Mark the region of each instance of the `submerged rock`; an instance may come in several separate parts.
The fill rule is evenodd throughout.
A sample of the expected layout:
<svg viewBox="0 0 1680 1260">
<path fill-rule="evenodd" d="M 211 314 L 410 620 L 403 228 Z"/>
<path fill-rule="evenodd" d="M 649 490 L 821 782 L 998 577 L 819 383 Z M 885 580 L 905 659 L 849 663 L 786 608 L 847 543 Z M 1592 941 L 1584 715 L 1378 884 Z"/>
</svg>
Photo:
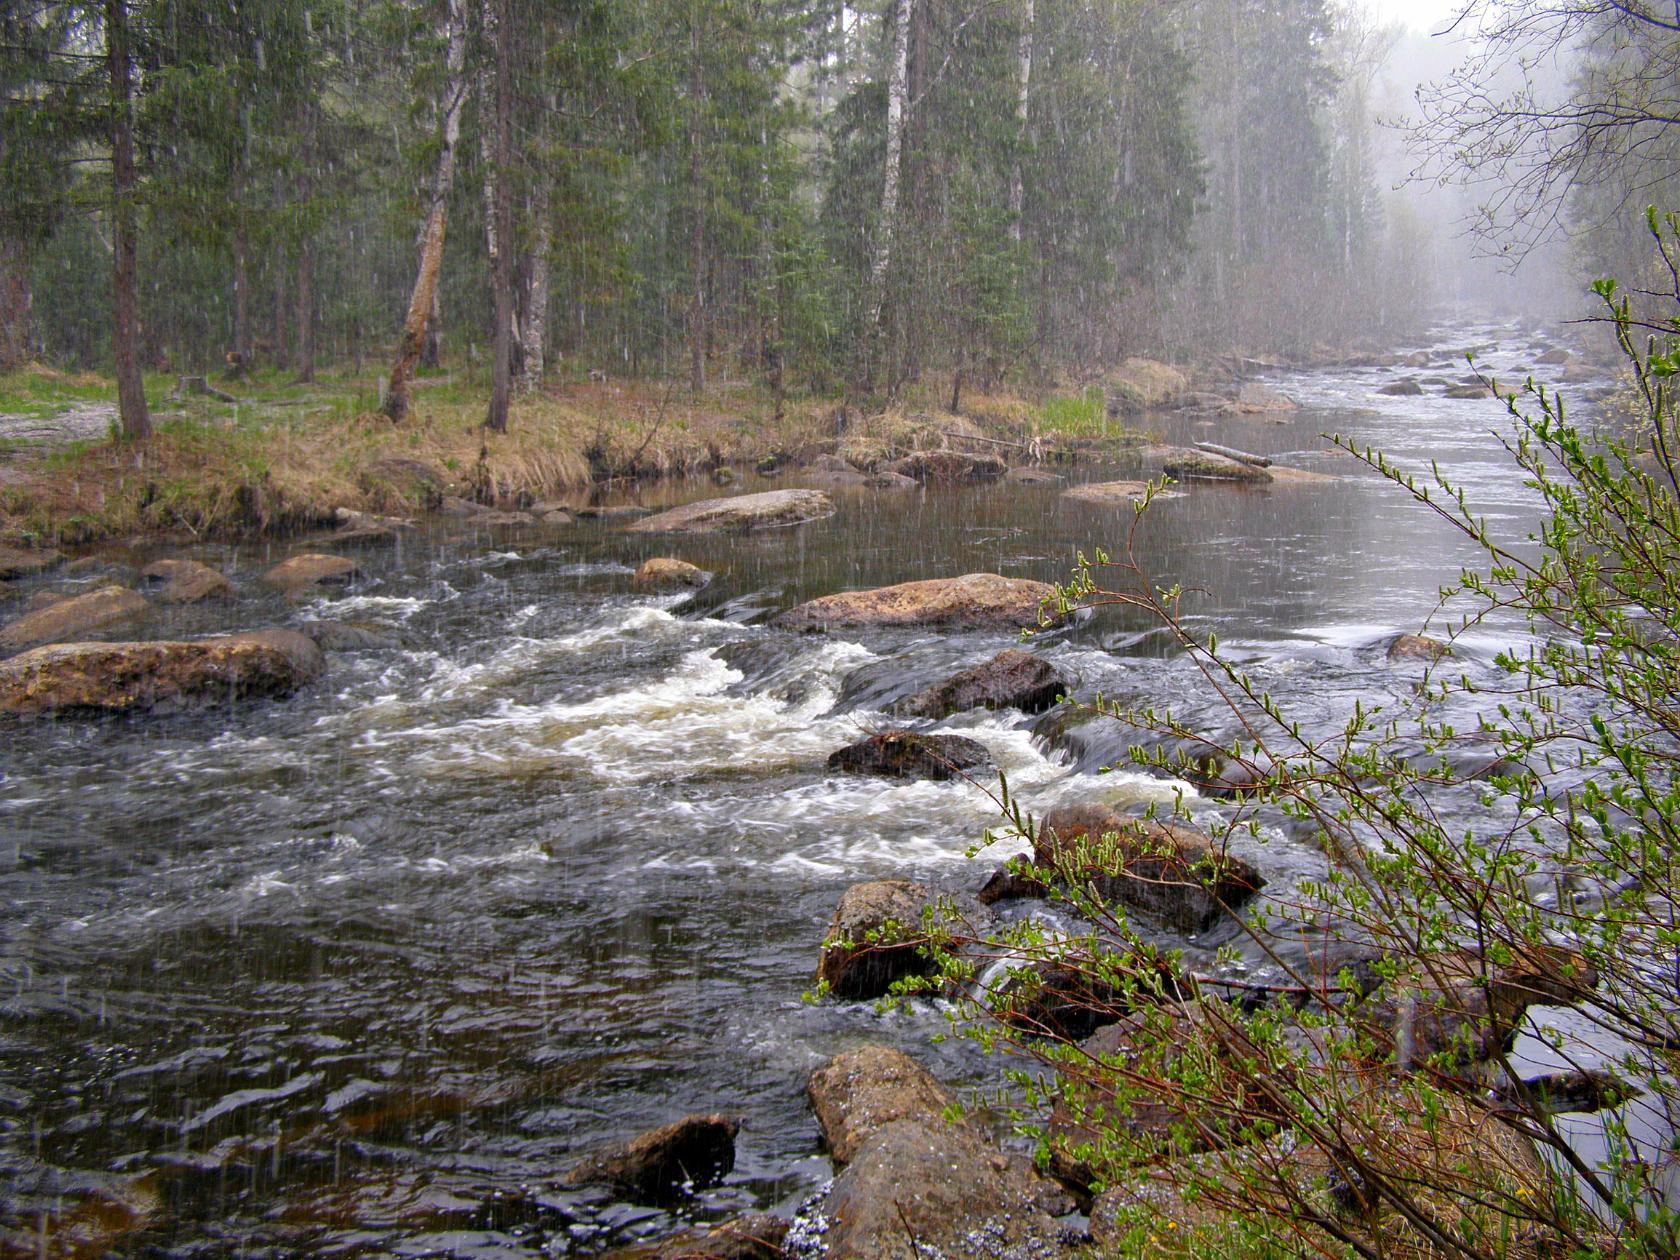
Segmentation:
<svg viewBox="0 0 1680 1260">
<path fill-rule="evenodd" d="M 211 598 L 225 599 L 233 597 L 232 583 L 219 571 L 196 561 L 177 559 L 164 559 L 153 562 L 142 571 L 142 577 L 159 601 L 166 604 L 196 603 Z"/>
<path fill-rule="evenodd" d="M 662 590 L 703 587 L 711 580 L 711 574 L 688 562 L 671 557 L 655 557 L 642 562 L 632 580 L 639 587 Z"/>
<path fill-rule="evenodd" d="M 1027 713 L 1043 712 L 1072 690 L 1073 682 L 1045 659 L 1018 649 L 1008 649 L 988 661 L 959 672 L 911 696 L 893 707 L 901 715 L 936 718 L 978 707 L 990 709 L 1015 708 Z"/>
<path fill-rule="evenodd" d="M 953 578 L 924 580 L 868 590 L 842 592 L 814 599 L 777 615 L 771 623 L 784 628 L 811 631 L 837 627 L 874 627 L 934 625 L 968 629 L 995 628 L 1014 629 L 1038 626 L 1040 608 L 1055 598 L 1055 588 L 1045 583 L 982 573 Z"/>
<path fill-rule="evenodd" d="M 827 495 L 813 489 L 785 489 L 691 503 L 642 519 L 627 527 L 630 532 L 645 533 L 655 532 L 700 533 L 745 531 L 793 526 L 824 518 L 833 514 L 836 508 Z"/>
<path fill-rule="evenodd" d="M 832 753 L 826 762 L 829 771 L 909 779 L 948 780 L 966 771 L 991 764 L 991 757 L 985 746 L 978 741 L 961 736 L 926 734 L 896 730 L 877 734 Z"/>
<path fill-rule="evenodd" d="M 57 550 L 27 550 L 0 545 L 0 581 L 35 575 L 52 569 L 64 563 L 65 557 Z"/>
<path fill-rule="evenodd" d="M 0 663 L 0 713 L 30 716 L 174 711 L 243 699 L 285 696 L 320 675 L 326 664 L 316 643 L 295 631 L 273 630 L 190 641 L 61 644 L 36 648 Z"/>
<path fill-rule="evenodd" d="M 390 650 L 403 647 L 401 632 L 394 627 L 376 622 L 342 622 L 330 620 L 317 620 L 300 624 L 297 629 L 324 651 Z"/>
<path fill-rule="evenodd" d="M 889 465 L 890 471 L 922 483 L 953 485 L 987 484 L 1001 479 L 1009 469 L 1004 460 L 988 455 L 974 455 L 945 450 L 915 452 Z"/>
<path fill-rule="evenodd" d="M 1063 492 L 1064 499 L 1107 506 L 1120 506 L 1141 502 L 1147 494 L 1149 483 L 1135 480 L 1124 480 L 1111 482 L 1090 483 L 1074 486 Z"/>
<path fill-rule="evenodd" d="M 872 1045 L 842 1054 L 812 1076 L 809 1091 L 818 1120 L 840 1172 L 818 1208 L 828 1221 L 825 1254 L 837 1260 L 925 1260 L 932 1256 L 990 1258 L 1054 1255 L 1060 1251 L 1060 1232 L 1050 1213 L 1066 1209 L 1067 1199 L 1021 1161 L 1013 1160 L 987 1135 L 958 1115 L 957 1101 L 922 1068 L 902 1052 Z"/>
<path fill-rule="evenodd" d="M 319 553 L 308 553 L 291 557 L 269 569 L 263 576 L 263 581 L 290 596 L 300 595 L 317 586 L 346 586 L 359 574 L 359 567 L 355 561 L 346 557 Z"/>
<path fill-rule="evenodd" d="M 564 1175 L 561 1182 L 569 1187 L 597 1184 L 609 1186 L 638 1202 L 665 1203 L 692 1189 L 701 1189 L 718 1183 L 733 1169 L 739 1121 L 731 1116 L 715 1114 L 693 1114 L 620 1143 L 613 1143 L 584 1158 Z"/>
<path fill-rule="evenodd" d="M 1004 478 L 1008 483 L 1020 485 L 1046 485 L 1059 483 L 1065 480 L 1063 476 L 1035 466 L 1012 466 Z"/>
<path fill-rule="evenodd" d="M 0 654 L 11 654 L 41 645 L 95 637 L 110 631 L 132 629 L 151 613 L 151 604 L 137 592 L 113 585 L 86 594 L 60 599 L 23 616 L 0 629 Z"/>
<path fill-rule="evenodd" d="M 933 898 L 929 888 L 905 881 L 877 880 L 853 885 L 842 894 L 822 946 L 816 976 L 836 997 L 863 1000 L 884 996 L 894 983 L 908 976 L 929 974 L 934 964 L 920 952 L 929 940 L 923 928 L 923 914 Z"/>
</svg>

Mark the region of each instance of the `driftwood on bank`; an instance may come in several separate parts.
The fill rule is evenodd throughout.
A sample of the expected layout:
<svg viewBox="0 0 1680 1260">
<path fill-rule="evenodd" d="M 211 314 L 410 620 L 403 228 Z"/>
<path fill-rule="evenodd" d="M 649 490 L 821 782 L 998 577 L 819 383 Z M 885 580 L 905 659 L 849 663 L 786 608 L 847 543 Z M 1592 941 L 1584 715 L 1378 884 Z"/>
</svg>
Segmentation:
<svg viewBox="0 0 1680 1260">
<path fill-rule="evenodd" d="M 1269 468 L 1273 461 L 1269 458 L 1219 444 L 1205 441 L 1195 441 L 1193 446 L 1202 451 L 1217 455 L 1259 468 Z"/>
<path fill-rule="evenodd" d="M 200 375 L 182 375 L 177 378 L 176 396 L 193 395 L 208 396 L 225 403 L 234 403 L 239 400 L 233 395 L 210 385 L 206 376 Z"/>
</svg>

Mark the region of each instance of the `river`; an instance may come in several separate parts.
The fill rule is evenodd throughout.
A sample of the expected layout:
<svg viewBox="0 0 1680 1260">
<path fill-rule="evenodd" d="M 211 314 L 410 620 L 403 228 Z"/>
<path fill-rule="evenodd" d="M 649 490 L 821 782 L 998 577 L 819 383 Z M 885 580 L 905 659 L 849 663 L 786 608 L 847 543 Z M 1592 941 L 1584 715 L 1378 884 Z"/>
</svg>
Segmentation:
<svg viewBox="0 0 1680 1260">
<path fill-rule="evenodd" d="M 803 1001 L 829 914 L 847 884 L 882 875 L 977 887 L 995 861 L 964 856 L 996 814 L 987 794 L 963 782 L 901 785 L 824 774 L 825 755 L 886 722 L 884 704 L 1010 643 L 1009 637 L 900 631 L 798 636 L 763 626 L 766 614 L 831 590 L 977 571 L 1062 580 L 1080 550 L 1118 546 L 1131 512 L 1064 501 L 1060 485 L 837 494 L 837 515 L 790 531 L 676 540 L 625 534 L 602 522 L 494 537 L 437 522 L 362 556 L 367 575 L 346 595 L 291 608 L 256 582 L 289 542 L 192 550 L 236 579 L 238 602 L 172 611 L 159 632 L 185 634 L 328 617 L 396 626 L 403 648 L 335 654 L 328 677 L 289 701 L 168 719 L 12 726 L 0 750 L 0 1215 L 20 1249 L 41 1227 L 115 1192 L 151 1195 L 153 1226 L 120 1244 L 130 1254 L 584 1254 L 672 1228 L 670 1215 L 557 1188 L 557 1173 L 589 1146 L 701 1109 L 745 1116 L 735 1173 L 681 1211 L 705 1220 L 750 1207 L 789 1208 L 829 1175 L 801 1089 L 810 1069 L 859 1039 L 901 1043 L 959 1086 L 993 1084 L 997 1067 L 959 1043 L 934 1044 L 940 1012 Z M 1437 460 L 1502 537 L 1523 538 L 1538 504 L 1494 436 L 1508 425 L 1495 401 L 1378 395 L 1395 371 L 1341 368 L 1268 376 L 1303 406 L 1287 418 L 1157 423 L 1167 439 L 1211 438 L 1342 479 L 1256 491 L 1202 487 L 1153 507 L 1137 539 L 1148 572 L 1192 590 L 1186 609 L 1313 729 L 1329 730 L 1357 697 L 1399 700 L 1416 676 L 1383 663 L 1387 638 L 1419 628 L 1473 549 L 1320 436 L 1341 431 L 1415 468 Z M 1153 626 L 1131 613 L 1099 616 L 1037 645 L 1095 693 L 1177 705 L 1195 721 L 1221 720 Z M 985 742 L 1022 802 L 1171 800 L 1172 785 L 1124 767 L 1111 775 L 1039 738 L 1018 713 L 969 714 L 944 725 Z M 1439 329 L 1427 375 L 1462 376 L 1448 351 L 1498 341 L 1486 361 L 1503 379 L 1534 353 L 1513 331 L 1462 322 Z M 718 574 L 694 600 L 637 593 L 628 579 L 643 557 L 674 553 Z M 1248 854 L 1278 888 L 1322 868 L 1323 855 L 1280 834 Z M 1493 626 L 1459 645 L 1467 668 L 1488 667 L 1502 632 Z M 649 506 L 718 494 L 711 484 L 647 486 Z"/>
</svg>

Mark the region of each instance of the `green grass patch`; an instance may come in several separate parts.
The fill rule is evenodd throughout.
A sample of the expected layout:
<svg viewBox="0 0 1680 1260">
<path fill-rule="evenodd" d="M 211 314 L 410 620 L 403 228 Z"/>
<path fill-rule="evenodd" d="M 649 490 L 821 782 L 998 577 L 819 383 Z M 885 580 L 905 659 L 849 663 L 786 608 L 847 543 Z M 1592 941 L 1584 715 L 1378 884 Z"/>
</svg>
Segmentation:
<svg viewBox="0 0 1680 1260">
<path fill-rule="evenodd" d="M 1124 426 L 1111 424 L 1102 390 L 1098 388 L 1091 388 L 1078 395 L 1053 395 L 1042 403 L 1039 410 L 1039 424 L 1043 433 L 1069 437 L 1107 437 L 1122 430 Z"/>
</svg>

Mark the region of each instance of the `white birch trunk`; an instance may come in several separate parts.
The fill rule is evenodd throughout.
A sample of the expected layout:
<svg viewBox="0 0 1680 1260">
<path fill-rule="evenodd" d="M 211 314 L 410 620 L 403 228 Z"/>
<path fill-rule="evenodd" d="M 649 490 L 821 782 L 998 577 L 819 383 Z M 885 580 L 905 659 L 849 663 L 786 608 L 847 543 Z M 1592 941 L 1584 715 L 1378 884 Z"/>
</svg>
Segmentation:
<svg viewBox="0 0 1680 1260">
<path fill-rule="evenodd" d="M 1035 14 L 1035 0 L 1025 0 L 1024 18 L 1018 46 L 1019 75 L 1016 109 L 1018 128 L 1017 144 L 1024 146 L 1027 134 L 1032 70 Z M 1022 219 L 1024 204 L 1024 178 L 1021 153 L 1018 147 L 1013 163 L 1009 199 L 1010 237 L 1017 244 L 1022 238 Z"/>
<path fill-rule="evenodd" d="M 914 17 L 915 0 L 898 0 L 895 9 L 892 58 L 889 69 L 885 161 L 881 212 L 870 273 L 868 327 L 873 330 L 880 324 L 885 299 L 885 287 L 892 260 L 898 212 L 906 106 L 910 32 Z"/>
</svg>

